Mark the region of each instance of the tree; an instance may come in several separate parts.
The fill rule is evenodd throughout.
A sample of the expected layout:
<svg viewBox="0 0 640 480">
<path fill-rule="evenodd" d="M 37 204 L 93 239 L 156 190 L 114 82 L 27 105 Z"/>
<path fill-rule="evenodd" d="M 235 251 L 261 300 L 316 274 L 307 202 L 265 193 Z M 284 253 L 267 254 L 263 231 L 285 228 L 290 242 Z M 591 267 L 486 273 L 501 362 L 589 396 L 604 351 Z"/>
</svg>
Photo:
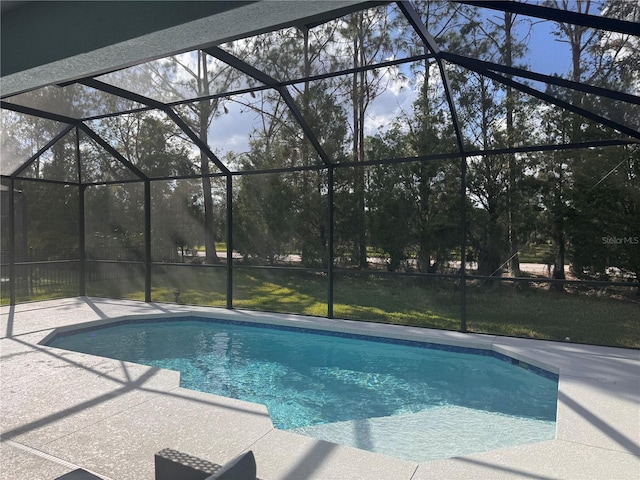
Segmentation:
<svg viewBox="0 0 640 480">
<path fill-rule="evenodd" d="M 327 203 L 329 186 L 327 173 L 323 170 L 309 171 L 294 175 L 294 179 L 300 179 L 295 184 L 297 212 L 297 242 L 304 266 L 328 266 L 328 240 L 329 232 Z M 326 154 L 332 162 L 340 162 L 346 158 L 345 147 L 347 135 L 347 124 L 345 111 L 334 96 L 319 84 L 305 89 L 302 102 L 306 111 L 307 122 L 313 130 L 315 136 Z M 310 154 L 311 145 L 307 142 L 298 142 L 303 162 L 314 163 L 305 158 Z M 291 148 L 295 150 L 295 137 L 287 137 Z M 317 158 L 315 152 L 312 157 Z"/>
<path fill-rule="evenodd" d="M 39 257 L 34 259 L 52 260 L 67 257 L 71 251 L 77 251 L 78 243 L 78 189 L 72 186 L 51 184 L 38 182 L 20 182 L 20 188 L 27 202 L 28 228 L 27 246 Z M 77 171 L 76 162 L 74 134 L 71 133 L 55 144 L 47 154 L 37 164 L 32 167 L 37 178 L 66 180 L 68 171 Z"/>
<path fill-rule="evenodd" d="M 505 224 L 507 171 L 503 156 L 484 155 L 469 159 L 468 176 L 468 191 L 475 206 L 471 213 L 471 224 L 468 231 L 470 244 L 476 253 L 478 265 L 478 274 L 483 275 L 494 275 L 501 270 L 506 252 L 508 248 Z M 497 84 L 481 74 L 459 70 L 452 74 L 452 84 L 458 101 L 461 124 L 465 125 L 464 131 L 469 146 L 482 150 L 489 150 L 499 145 L 501 135 L 497 127 L 505 113 L 504 106 L 500 101 L 500 88 Z M 484 30 L 481 23 L 470 18 L 453 41 L 460 50 L 475 58 L 485 58 L 491 55 L 495 46 L 491 39 L 491 35 Z"/>
<path fill-rule="evenodd" d="M 605 279 L 617 273 L 623 277 L 638 276 L 639 251 L 635 243 L 640 205 L 638 171 L 638 150 L 629 146 L 604 149 L 582 151 L 580 156 L 575 158 L 573 165 L 573 188 L 568 194 L 567 230 L 568 250 L 572 263 L 572 272 L 579 277 Z M 630 92 L 637 91 L 638 71 L 632 67 L 640 64 L 640 44 L 637 37 L 609 32 L 595 31 L 589 35 L 588 41 L 578 42 L 578 35 L 566 27 L 561 30 L 570 41 L 572 52 L 581 45 L 579 62 L 574 62 L 574 71 L 579 70 L 586 82 L 609 89 Z M 637 110 L 634 106 L 593 95 L 580 94 L 580 102 L 583 107 L 623 124 L 638 128 Z M 632 2 L 621 2 L 609 1 L 602 6 L 602 13 L 629 21 L 638 21 L 640 17 L 640 6 Z M 615 132 L 583 120 L 579 130 L 583 137 L 596 139 L 617 136 Z M 590 4 L 584 2 L 576 6 L 588 12 Z"/>
<path fill-rule="evenodd" d="M 180 111 L 185 122 L 197 133 L 200 140 L 207 146 L 209 141 L 209 129 L 213 119 L 223 114 L 225 99 L 209 96 L 215 91 L 224 91 L 231 90 L 232 85 L 241 77 L 240 73 L 231 67 L 223 64 L 202 51 L 198 50 L 191 53 L 170 57 L 164 62 L 149 64 L 151 80 L 159 90 L 181 98 L 185 95 L 201 99 L 183 106 Z M 199 157 L 199 166 L 202 182 L 202 199 L 203 211 L 205 258 L 206 263 L 219 263 L 215 243 L 218 236 L 214 214 L 214 196 L 212 188 L 210 159 L 205 152 L 201 151 Z"/>
<path fill-rule="evenodd" d="M 415 226 L 414 219 L 417 215 L 417 206 L 411 194 L 411 167 L 405 164 L 399 165 L 379 165 L 371 168 L 370 179 L 370 187 L 367 192 L 368 216 L 370 228 L 372 245 L 384 251 L 388 257 L 387 269 L 395 272 L 408 257 L 416 239 L 416 232 L 410 227 Z M 408 144 L 406 137 L 397 126 L 384 134 L 368 139 L 369 158 L 385 159 L 403 156 L 407 156 Z"/>
<path fill-rule="evenodd" d="M 349 60 L 349 65 L 356 68 L 372 64 L 391 52 L 390 23 L 386 7 L 379 7 L 353 13 L 344 18 L 344 26 L 340 32 L 344 39 L 343 50 L 339 56 Z M 365 160 L 365 122 L 367 110 L 371 103 L 386 87 L 390 80 L 388 76 L 375 71 L 371 72 L 363 70 L 351 74 L 351 78 L 345 85 L 351 108 L 350 124 L 352 131 L 352 161 L 360 163 Z M 352 216 L 357 236 L 354 253 L 357 265 L 362 268 L 367 268 L 366 234 L 365 177 L 365 168 L 353 168 L 353 205 L 354 211 Z"/>
<path fill-rule="evenodd" d="M 417 267 L 419 271 L 432 273 L 443 269 L 451 257 L 451 252 L 459 246 L 460 226 L 459 170 L 456 163 L 448 161 L 418 161 L 403 164 L 374 166 L 370 168 L 367 202 L 372 243 L 386 252 L 390 256 L 389 269 L 396 270 L 409 255 L 417 255 Z M 386 132 L 368 138 L 368 159 L 383 160 L 440 152 L 446 145 L 450 145 L 452 132 L 443 126 L 442 111 L 432 115 L 429 110 L 429 97 L 420 96 L 416 101 L 414 116 L 410 118 L 401 118 Z"/>
<path fill-rule="evenodd" d="M 259 261 L 264 260 L 269 264 L 273 264 L 290 252 L 295 232 L 295 225 L 292 219 L 296 218 L 294 206 L 295 199 L 292 191 L 291 184 L 283 174 L 261 174 L 259 175 L 248 175 L 241 178 L 237 196 L 234 201 L 234 246 L 237 251 L 243 254 L 246 260 L 254 259 Z M 257 143 L 253 148 L 246 161 L 259 161 L 266 152 Z"/>
<path fill-rule="evenodd" d="M 176 125 L 167 116 L 154 112 L 138 112 L 94 122 L 91 126 L 129 162 L 150 178 L 185 176 L 195 174 L 194 155 L 183 142 L 176 141 L 180 134 Z M 152 256 L 153 260 L 174 261 L 177 246 L 201 244 L 203 235 L 195 222 L 202 224 L 201 216 L 199 222 L 195 217 L 198 213 L 196 206 L 200 197 L 190 188 L 185 192 L 187 181 L 156 180 L 151 182 L 151 218 Z M 93 181 L 138 179 L 136 175 L 91 140 L 83 137 L 81 160 L 86 181 Z M 118 229 L 123 232 L 130 228 L 138 232 L 143 222 L 139 213 L 134 213 L 135 221 L 130 227 L 124 228 L 126 206 L 119 200 L 114 189 L 110 198 L 105 200 L 110 205 L 112 218 L 117 219 Z M 139 207 L 144 205 L 140 184 L 134 199 Z M 142 235 L 135 249 L 143 250 Z M 176 231 L 178 226 L 185 229 L 182 233 Z M 93 189 L 88 189 L 89 195 L 94 195 Z M 103 247 L 115 248 L 116 244 Z M 107 238 L 109 234 L 103 234 L 103 238 Z"/>
<path fill-rule="evenodd" d="M 614 167 L 621 159 L 617 155 L 609 159 L 594 151 L 583 149 L 566 153 L 556 152 L 547 156 L 541 175 L 546 194 L 543 198 L 546 219 L 554 246 L 553 278 L 564 280 L 568 254 L 574 256 L 574 269 L 578 272 L 584 269 L 602 271 L 601 265 L 584 265 L 594 250 L 583 239 L 594 215 L 615 218 L 617 212 L 603 213 L 608 209 L 620 204 L 608 200 L 597 206 L 593 202 L 593 197 L 603 194 L 593 187 L 600 179 L 592 177 L 594 164 L 602 163 Z M 567 75 L 572 81 L 600 86 L 616 90 L 628 90 L 636 73 L 629 73 L 628 66 L 639 60 L 637 40 L 629 36 L 601 32 L 578 25 L 558 23 L 554 33 L 559 41 L 567 44 L 571 58 L 571 67 Z M 547 138 L 555 143 L 576 142 L 609 138 L 616 135 L 608 129 L 578 115 L 550 107 L 546 109 Z M 633 125 L 634 121 L 628 114 L 634 110 L 616 104 L 607 99 L 575 90 L 548 87 L 549 93 L 576 106 L 592 111 L 620 122 Z M 587 0 L 579 0 L 572 2 L 565 0 L 546 1 L 547 6 L 589 14 L 599 13 L 594 10 L 600 5 Z M 602 8 L 626 16 L 638 16 L 638 6 L 625 6 L 618 2 L 607 2 Z M 611 197 L 617 197 L 619 192 L 610 191 Z M 555 285 L 557 289 L 562 290 L 562 285 Z"/>
<path fill-rule="evenodd" d="M 546 178 L 548 205 L 546 209 L 548 213 L 551 237 L 554 245 L 554 255 L 552 275 L 554 279 L 566 279 L 565 272 L 567 245 L 567 235 L 568 193 L 571 188 L 573 180 L 573 167 L 581 153 L 577 152 L 566 154 L 555 152 L 552 156 L 552 166 L 548 170 Z M 558 23 L 554 33 L 559 41 L 568 44 L 571 57 L 571 70 L 568 74 L 573 82 L 581 82 L 586 80 L 583 75 L 587 68 L 583 56 L 589 44 L 594 38 L 594 32 L 590 32 L 587 28 L 579 25 Z M 577 115 L 564 112 L 556 112 L 555 117 L 556 122 L 560 122 L 556 128 L 557 143 L 564 143 L 577 142 L 585 140 L 582 130 L 584 119 Z M 591 0 L 577 0 L 574 4 L 575 12 L 590 14 Z M 579 107 L 583 106 L 584 95 L 576 90 L 572 90 L 566 100 Z M 564 10 L 570 10 L 572 5 L 566 0 L 549 0 L 545 5 Z M 549 87 L 548 92 L 562 98 L 564 92 Z M 564 289 L 563 284 L 554 284 L 553 288 L 559 291 Z"/>
<path fill-rule="evenodd" d="M 513 276 L 520 276 L 519 255 L 521 234 L 524 225 L 521 218 L 519 205 L 522 205 L 523 195 L 521 194 L 525 168 L 522 161 L 518 161 L 515 153 L 507 154 L 507 166 L 508 172 L 506 186 L 507 215 L 508 257 L 509 270 Z M 490 21 L 496 29 L 496 35 L 490 36 L 494 41 L 499 61 L 508 67 L 514 67 L 515 59 L 523 56 L 526 48 L 524 43 L 515 39 L 516 16 L 510 12 L 504 12 L 502 16 L 495 20 Z M 522 120 L 528 116 L 523 112 L 526 108 L 521 96 L 508 84 L 505 88 L 505 106 L 506 128 L 501 143 L 505 148 L 512 148 L 522 142 L 524 132 L 528 131 Z"/>
<path fill-rule="evenodd" d="M 15 232 L 17 242 L 16 248 L 21 250 L 28 246 L 37 257 L 32 259 L 53 259 L 66 258 L 70 255 L 77 255 L 78 235 L 77 209 L 78 205 L 78 189 L 73 186 L 28 181 L 22 182 L 19 177 L 74 182 L 78 182 L 78 170 L 76 162 L 75 131 L 72 130 L 48 150 L 34 160 L 29 166 L 22 170 L 15 184 L 18 200 L 25 208 L 28 219 L 23 225 L 26 232 Z M 67 125 L 45 119 L 3 110 L 1 115 L 2 125 L 1 138 L 2 174 L 8 174 L 25 163 L 33 155 L 64 129 Z M 36 107 L 58 102 L 64 104 L 73 100 L 68 91 L 56 88 L 47 92 L 41 91 L 23 94 Z M 83 98 L 79 96 L 73 103 L 79 108 Z M 17 257 L 26 259 L 26 252 L 19 252 Z M 2 244 L 6 245 L 7 240 L 3 237 Z M 15 219 L 19 225 L 21 219 Z"/>
<path fill-rule="evenodd" d="M 439 162 L 408 163 L 406 185 L 415 208 L 410 224 L 413 248 L 417 256 L 417 267 L 420 272 L 435 272 L 443 269 L 451 257 L 451 253 L 459 246 L 460 233 L 460 203 L 459 192 L 460 172 L 456 162 L 447 161 Z M 406 132 L 407 156 L 420 156 L 456 152 L 457 148 L 449 106 L 446 100 L 439 71 L 429 57 L 422 62 L 411 64 L 417 98 L 413 104 L 413 112 L 405 113 L 397 120 Z M 455 32 L 461 28 L 459 10 L 460 6 L 450 2 L 418 1 L 416 7 L 429 31 L 441 47 L 455 39 Z M 405 50 L 411 55 L 430 55 L 429 49 L 410 26 L 406 24 L 406 19 L 399 17 L 393 24 L 399 34 L 392 39 L 397 50 Z"/>
<path fill-rule="evenodd" d="M 202 222 L 201 189 L 195 181 L 187 180 L 165 182 L 152 182 L 151 186 L 152 204 L 151 228 L 153 261 L 175 262 L 178 251 L 183 255 L 190 250 L 194 251 L 195 247 L 202 245 L 204 240 L 204 227 Z"/>
<path fill-rule="evenodd" d="M 508 266 L 512 275 L 519 275 L 519 253 L 522 244 L 533 233 L 533 227 L 525 220 L 530 217 L 532 204 L 525 198 L 532 172 L 526 156 L 510 153 L 498 155 L 484 154 L 468 159 L 468 190 L 472 205 L 470 212 L 469 241 L 478 262 L 478 273 L 482 275 L 497 275 Z M 450 74 L 457 101 L 459 121 L 462 126 L 467 148 L 480 150 L 509 149 L 531 142 L 537 130 L 532 120 L 536 104 L 513 88 L 476 72 L 457 69 Z M 470 8 L 463 16 L 467 20 L 448 38 L 451 47 L 468 56 L 506 65 L 524 67 L 519 64 L 527 49 L 526 32 L 531 23 L 508 12 L 482 18 L 481 12 Z"/>
<path fill-rule="evenodd" d="M 626 146 L 610 148 L 594 153 L 576 173 L 574 190 L 567 225 L 573 273 L 581 278 L 602 280 L 617 276 L 623 278 L 633 276 L 640 280 L 640 232 L 637 227 L 640 223 L 640 157 L 638 149 Z"/>
<path fill-rule="evenodd" d="M 306 80 L 309 76 L 323 71 L 325 58 L 331 58 L 327 49 L 338 28 L 339 22 L 329 22 L 312 28 L 291 28 L 260 36 L 253 42 L 256 54 L 252 61 L 253 66 L 277 78 L 305 78 L 301 82 L 288 87 L 299 112 L 328 157 L 334 162 L 343 161 L 347 123 L 343 109 L 335 96 L 336 84 L 332 79 L 313 82 Z M 327 266 L 328 258 L 327 248 L 329 231 L 327 211 L 328 174 L 319 169 L 282 175 L 280 181 L 266 180 L 241 180 L 238 201 L 245 203 L 252 194 L 249 190 L 254 186 L 262 192 L 261 197 L 266 198 L 270 187 L 288 196 L 290 204 L 283 213 L 291 227 L 291 238 L 287 248 L 291 248 L 301 255 L 302 263 L 307 266 Z M 277 90 L 268 90 L 240 100 L 244 108 L 255 112 L 259 120 L 258 127 L 252 130 L 249 155 L 245 155 L 244 167 L 254 169 L 287 168 L 303 166 L 321 165 L 322 161 Z M 275 224 L 265 221 L 267 213 L 258 208 L 253 213 L 263 225 Z M 249 219 L 241 219 L 248 228 L 254 228 Z M 248 244 L 243 241 L 245 254 Z M 270 228 L 263 228 L 263 232 L 268 232 Z"/>
</svg>

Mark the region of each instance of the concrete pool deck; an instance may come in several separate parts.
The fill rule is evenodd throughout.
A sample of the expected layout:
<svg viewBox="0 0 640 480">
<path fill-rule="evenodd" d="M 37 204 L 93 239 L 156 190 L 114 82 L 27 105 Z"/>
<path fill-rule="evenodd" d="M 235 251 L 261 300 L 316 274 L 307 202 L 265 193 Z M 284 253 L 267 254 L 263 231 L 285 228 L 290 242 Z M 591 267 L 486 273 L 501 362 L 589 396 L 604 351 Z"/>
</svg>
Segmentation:
<svg viewBox="0 0 640 480">
<path fill-rule="evenodd" d="M 83 297 L 1 307 L 0 368 L 0 477 L 5 480 L 53 479 L 81 466 L 105 479 L 122 480 L 153 479 L 153 453 L 168 447 L 221 464 L 250 448 L 256 456 L 259 477 L 265 480 L 333 479 L 337 480 L 516 479 L 640 479 L 640 351 L 373 324 L 210 308 Z M 415 339 L 419 336 L 433 342 L 490 348 L 560 374 L 556 439 L 460 457 L 417 463 L 330 443 L 274 429 L 264 406 L 183 389 L 179 385 L 179 373 L 38 345 L 56 328 L 127 316 L 192 312 L 222 318 L 291 323 L 305 327 L 337 329 L 347 332 Z"/>
</svg>

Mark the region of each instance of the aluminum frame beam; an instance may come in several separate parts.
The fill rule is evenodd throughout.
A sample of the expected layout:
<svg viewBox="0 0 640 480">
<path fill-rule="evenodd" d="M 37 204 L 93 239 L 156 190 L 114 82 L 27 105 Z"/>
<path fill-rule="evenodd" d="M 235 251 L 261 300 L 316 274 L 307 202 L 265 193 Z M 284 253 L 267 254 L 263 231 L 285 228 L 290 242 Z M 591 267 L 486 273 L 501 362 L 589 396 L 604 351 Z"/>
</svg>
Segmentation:
<svg viewBox="0 0 640 480">
<path fill-rule="evenodd" d="M 579 115 L 632 137 L 640 140 L 640 132 L 634 129 L 608 119 L 583 108 L 564 101 L 502 75 L 498 74 L 486 69 L 478 69 L 467 67 L 487 77 L 525 93 L 557 106 L 565 110 L 570 111 Z"/>
<path fill-rule="evenodd" d="M 45 145 L 40 149 L 11 174 L 9 178 L 16 178 L 22 172 L 27 168 L 38 158 L 48 150 L 53 147 L 56 143 L 66 136 L 76 125 L 68 125 Z"/>
<path fill-rule="evenodd" d="M 450 53 L 446 52 L 442 52 L 442 58 L 449 62 L 457 64 L 464 67 L 473 66 L 478 69 L 489 70 L 514 76 L 526 78 L 548 84 L 569 88 L 575 90 L 633 104 L 640 105 L 640 97 L 635 95 L 577 82 L 562 78 L 539 73 L 515 67 L 511 67 L 473 58 Z"/>
<path fill-rule="evenodd" d="M 147 176 L 113 147 L 94 131 L 90 127 L 85 124 L 81 124 L 80 127 L 82 131 L 118 160 L 127 168 L 142 180 L 148 180 Z"/>
<path fill-rule="evenodd" d="M 228 174 L 231 172 L 200 138 L 172 108 L 166 104 L 153 99 L 91 78 L 83 80 L 79 83 L 104 92 L 137 102 L 162 111 L 173 120 L 173 121 L 220 170 L 223 174 Z"/>
<path fill-rule="evenodd" d="M 515 1 L 473 0 L 454 0 L 459 3 L 485 8 L 529 16 L 562 23 L 569 23 L 586 27 L 612 31 L 636 36 L 640 36 L 640 26 L 636 23 L 628 21 L 593 15 L 559 9 Z"/>
<path fill-rule="evenodd" d="M 63 115 L 17 104 L 2 100 L 0 103 L 0 108 L 28 115 L 46 119 L 62 123 L 74 125 L 80 123 L 81 120 Z"/>
<path fill-rule="evenodd" d="M 259 70 L 231 54 L 217 47 L 203 49 L 204 52 L 261 82 L 266 85 L 278 91 L 291 112 L 301 128 L 305 136 L 310 142 L 320 157 L 324 164 L 328 166 L 333 164 L 333 163 L 320 144 L 308 123 L 297 106 L 286 86 L 284 86 L 274 78 Z"/>
</svg>

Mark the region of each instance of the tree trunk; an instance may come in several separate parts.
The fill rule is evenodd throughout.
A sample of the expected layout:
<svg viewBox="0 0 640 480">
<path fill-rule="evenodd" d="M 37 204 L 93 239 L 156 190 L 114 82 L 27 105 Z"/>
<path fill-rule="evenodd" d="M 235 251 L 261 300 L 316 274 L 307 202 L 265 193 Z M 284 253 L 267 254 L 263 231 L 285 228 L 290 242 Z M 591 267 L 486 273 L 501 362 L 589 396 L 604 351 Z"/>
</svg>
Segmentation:
<svg viewBox="0 0 640 480">
<path fill-rule="evenodd" d="M 365 108 L 363 96 L 365 89 L 365 78 L 366 72 L 354 72 L 352 79 L 352 104 L 353 126 L 353 160 L 357 163 L 362 162 L 364 158 L 364 122 Z M 359 268 L 367 268 L 366 231 L 364 169 L 359 167 L 354 167 L 354 185 L 356 229 L 355 259 Z M 359 32 L 354 35 L 353 44 L 353 53 L 354 67 L 361 66 L 364 46 Z M 362 24 L 362 13 L 358 11 L 358 30 Z"/>
<path fill-rule="evenodd" d="M 205 263 L 210 264 L 218 264 L 220 260 L 217 255 L 215 243 L 214 206 L 211 184 L 209 162 L 209 158 L 204 153 L 200 153 L 200 160 L 202 177 L 204 212 L 204 230 L 205 252 Z M 198 113 L 199 119 L 199 137 L 203 143 L 208 144 L 208 132 L 209 118 L 213 110 L 212 105 L 209 100 L 200 101 L 200 108 Z M 203 52 L 199 52 L 199 66 L 200 74 L 198 80 L 200 82 L 199 89 L 202 95 L 209 95 L 209 82 L 206 61 L 206 56 Z"/>
<path fill-rule="evenodd" d="M 556 247 L 553 275 L 553 279 L 566 279 L 564 270 L 566 258 L 566 234 L 564 201 L 564 178 L 563 165 L 560 165 L 559 174 L 559 180 L 558 197 L 556 201 L 556 207 L 558 211 L 556 220 L 554 240 Z M 583 50 L 582 37 L 586 29 L 582 26 L 577 25 L 561 24 L 560 28 L 567 38 L 570 45 L 572 61 L 572 81 L 580 83 L 582 75 L 581 55 Z M 574 114 L 571 123 L 570 141 L 575 142 L 581 141 L 581 121 L 579 116 Z M 575 89 L 572 93 L 572 103 L 576 106 L 582 106 L 583 94 Z M 577 12 L 587 14 L 589 9 L 590 2 L 576 1 Z M 553 290 L 564 291 L 564 284 L 552 284 Z M 566 1 L 562 1 L 562 9 L 568 10 L 570 4 Z M 567 168 L 571 167 L 570 163 Z"/>
<path fill-rule="evenodd" d="M 508 177 L 507 192 L 508 226 L 509 262 L 509 270 L 512 276 L 516 277 L 520 275 L 520 267 L 518 254 L 519 250 L 519 240 L 516 227 L 517 221 L 517 207 L 515 199 L 516 191 L 516 163 L 515 154 L 508 154 Z M 508 85 L 506 88 L 506 116 L 507 138 L 507 147 L 511 148 L 515 146 L 514 137 L 514 104 L 515 102 L 513 89 Z M 509 12 L 505 12 L 504 17 L 505 39 L 505 65 L 509 67 L 513 66 L 512 40 L 513 15 Z"/>
<path fill-rule="evenodd" d="M 554 225 L 554 231 L 553 238 L 556 248 L 553 267 L 552 278 L 558 280 L 565 280 L 565 265 L 566 243 L 563 200 L 564 186 L 563 165 L 561 164 L 559 170 L 558 186 L 556 191 L 555 208 L 559 210 L 556 214 Z M 551 289 L 560 292 L 564 292 L 564 284 L 560 283 L 551 284 Z"/>
</svg>

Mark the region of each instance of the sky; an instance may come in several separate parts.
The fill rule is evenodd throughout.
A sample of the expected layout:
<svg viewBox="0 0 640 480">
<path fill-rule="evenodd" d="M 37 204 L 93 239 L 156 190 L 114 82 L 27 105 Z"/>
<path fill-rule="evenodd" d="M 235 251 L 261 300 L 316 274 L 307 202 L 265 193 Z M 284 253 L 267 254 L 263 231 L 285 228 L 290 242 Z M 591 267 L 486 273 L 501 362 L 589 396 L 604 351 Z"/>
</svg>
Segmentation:
<svg viewBox="0 0 640 480">
<path fill-rule="evenodd" d="M 532 37 L 527 58 L 531 71 L 549 75 L 566 73 L 569 67 L 570 58 L 568 45 L 560 42 L 553 36 L 553 22 L 544 21 L 537 24 L 533 27 Z"/>
<path fill-rule="evenodd" d="M 525 57 L 518 61 L 527 65 L 528 70 L 549 75 L 566 75 L 570 67 L 570 53 L 568 44 L 558 41 L 553 34 L 554 22 L 532 19 L 532 25 L 521 21 L 516 24 L 516 37 L 520 39 L 526 35 L 528 29 L 530 34 L 529 47 Z M 414 89 L 416 85 L 399 80 L 392 82 L 389 86 L 372 104 L 367 112 L 366 135 L 373 135 L 388 128 L 394 118 L 403 112 L 412 112 L 413 108 L 412 104 L 418 94 Z M 231 112 L 215 121 L 215 134 L 211 134 L 213 151 L 221 155 L 230 150 L 237 152 L 248 151 L 248 140 L 250 131 L 254 124 L 247 120 L 248 116 L 243 114 L 241 121 L 237 113 L 241 107 L 231 103 L 226 105 Z M 501 13 L 487 10 L 486 16 L 495 16 Z"/>
</svg>

